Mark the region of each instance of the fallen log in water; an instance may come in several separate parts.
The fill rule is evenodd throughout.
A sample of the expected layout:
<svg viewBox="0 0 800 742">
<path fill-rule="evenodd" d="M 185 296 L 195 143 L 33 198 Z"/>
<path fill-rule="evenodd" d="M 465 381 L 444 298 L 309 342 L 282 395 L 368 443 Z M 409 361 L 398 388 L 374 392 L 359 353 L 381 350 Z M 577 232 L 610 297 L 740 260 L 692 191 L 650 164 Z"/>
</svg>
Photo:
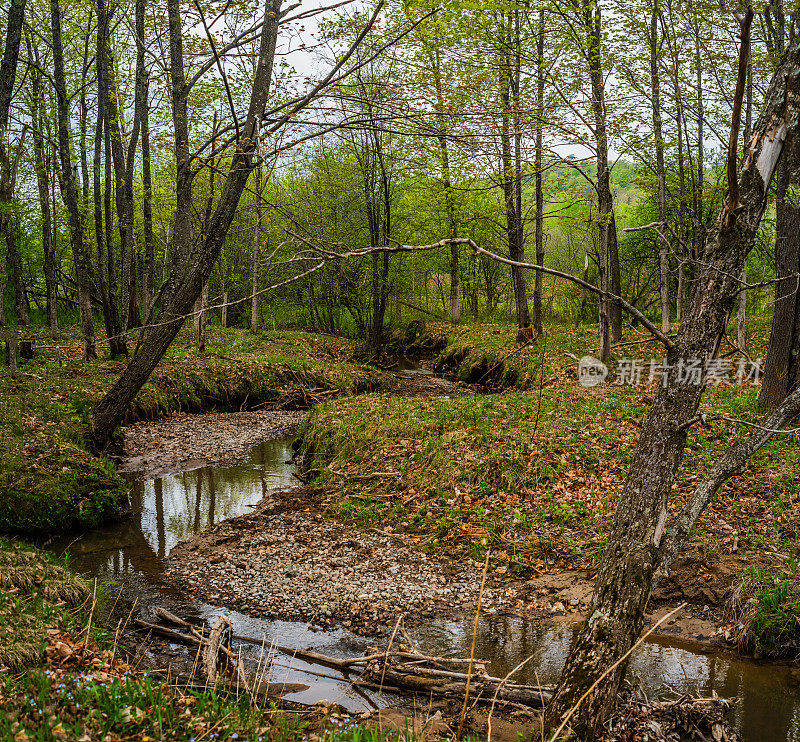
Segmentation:
<svg viewBox="0 0 800 742">
<path fill-rule="evenodd" d="M 501 704 L 530 715 L 543 708 L 552 697 L 554 687 L 528 685 L 489 675 L 484 662 L 467 658 L 429 656 L 415 649 L 411 641 L 386 650 L 371 648 L 362 656 L 346 658 L 333 657 L 309 649 L 291 648 L 253 638 L 233 635 L 230 620 L 220 616 L 212 629 L 195 625 L 160 608 L 155 610 L 156 616 L 170 626 L 137 620 L 136 626 L 175 641 L 200 647 L 209 681 L 221 680 L 231 687 L 248 688 L 260 696 L 271 687 L 268 683 L 248 682 L 241 659 L 234 654 L 230 642 L 236 640 L 262 646 L 308 663 L 332 668 L 342 675 L 341 681 L 357 688 L 406 694 L 415 693 L 448 698 L 464 698 L 468 686 L 470 700 L 494 706 Z M 718 698 L 693 698 L 685 695 L 673 701 L 647 701 L 632 691 L 621 695 L 618 709 L 608 724 L 604 740 L 641 739 L 653 742 L 676 742 L 683 739 L 705 739 L 717 742 L 739 742 L 740 738 L 724 720 L 736 701 Z M 231 676 L 228 680 L 220 679 L 217 667 Z M 465 664 L 470 672 L 463 672 Z"/>
</svg>

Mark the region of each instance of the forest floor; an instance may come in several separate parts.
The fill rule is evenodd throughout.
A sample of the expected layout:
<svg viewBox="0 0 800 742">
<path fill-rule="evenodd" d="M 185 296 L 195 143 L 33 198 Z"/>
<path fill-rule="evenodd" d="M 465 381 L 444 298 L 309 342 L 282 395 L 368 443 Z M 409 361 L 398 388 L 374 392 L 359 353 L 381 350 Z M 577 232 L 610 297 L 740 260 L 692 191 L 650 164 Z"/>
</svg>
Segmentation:
<svg viewBox="0 0 800 742">
<path fill-rule="evenodd" d="M 458 327 L 444 340 L 445 328 L 433 326 L 415 344 L 435 349 L 435 368 L 453 370 L 460 379 L 476 381 L 488 374 L 496 394 L 450 399 L 413 399 L 368 395 L 333 401 L 315 407 L 303 423 L 305 464 L 322 490 L 330 513 L 369 529 L 377 524 L 432 554 L 481 562 L 487 548 L 491 549 L 492 576 L 515 588 L 519 605 L 579 616 L 585 604 L 639 431 L 654 393 L 654 384 L 581 386 L 576 379 L 576 359 L 593 351 L 594 333 L 584 328 L 550 327 L 545 337 L 525 347 L 515 346 L 509 326 Z M 757 650 L 796 653 L 797 633 L 777 638 L 790 620 L 770 607 L 783 592 L 796 616 L 798 606 L 797 573 L 800 520 L 800 448 L 796 436 L 777 438 L 749 462 L 744 473 L 725 485 L 705 511 L 689 545 L 654 595 L 654 608 L 689 602 L 691 612 L 716 623 L 715 635 Z M 719 420 L 692 429 L 669 511 L 673 515 L 718 455 L 749 430 L 738 422 Z M 762 418 L 757 406 L 758 386 L 746 383 L 711 386 L 700 411 L 755 423 Z M 660 359 L 659 347 L 634 335 L 616 350 L 617 358 Z M 768 328 L 756 323 L 750 338 L 751 357 L 765 356 Z M 709 638 L 709 623 L 691 620 L 683 628 L 678 621 L 670 630 L 695 632 L 696 638 Z M 773 633 L 762 643 L 752 632 L 751 622 Z M 371 472 L 389 470 L 395 476 L 368 478 Z"/>
<path fill-rule="evenodd" d="M 92 527 L 124 512 L 129 484 L 118 475 L 112 461 L 91 455 L 87 450 L 86 433 L 91 406 L 107 391 L 124 367 L 126 360 L 104 357 L 84 363 L 74 328 L 64 329 L 57 347 L 39 327 L 19 335 L 34 341 L 35 358 L 20 361 L 20 372 L 14 380 L 5 367 L 0 367 L 0 457 L 4 462 L 0 474 L 0 532 L 50 533 L 72 527 Z M 312 404 L 331 397 L 385 388 L 394 381 L 393 375 L 355 360 L 360 347 L 353 341 L 301 332 L 265 332 L 255 336 L 240 330 L 211 327 L 205 353 L 198 354 L 189 327 L 184 330 L 134 402 L 127 422 L 158 419 L 173 413 L 250 409 L 305 409 Z"/>
<path fill-rule="evenodd" d="M 290 431 L 309 406 L 302 424 L 302 463 L 312 484 L 270 495 L 253 514 L 225 522 L 176 548 L 170 561 L 173 577 L 195 591 L 213 582 L 216 599 L 234 609 L 372 633 L 402 612 L 411 620 L 474 613 L 486 550 L 490 556 L 484 607 L 487 611 L 578 620 L 585 610 L 612 513 L 653 388 L 607 384 L 587 390 L 576 381 L 576 359 L 592 351 L 593 330 L 557 326 L 532 344 L 516 347 L 508 324 L 429 327 L 407 347 L 424 365 L 453 375 L 443 378 L 365 365 L 355 342 L 300 332 L 250 333 L 212 328 L 207 353 L 199 355 L 186 332 L 136 401 L 128 422 L 126 454 L 139 457 L 137 467 L 166 472 L 201 463 L 228 464 L 241 459 L 253 442 Z M 47 719 L 57 740 L 95 734 L 99 717 L 78 709 L 102 709 L 111 739 L 186 734 L 236 739 L 234 729 L 281 741 L 340 726 L 322 711 L 302 729 L 232 697 L 180 692 L 118 658 L 108 637 L 99 640 L 88 625 L 86 585 L 68 601 L 49 580 L 49 558 L 3 541 L 5 581 L 28 563 L 35 575 L 4 585 L 1 611 L 13 645 L 25 644 L 30 672 L 0 674 L 0 704 L 6 712 L 1 730 L 20 737 L 20 729 Z M 681 602 L 691 604 L 660 631 L 701 640 L 741 642 L 744 650 L 797 652 L 800 581 L 796 564 L 800 515 L 797 441 L 793 439 L 768 445 L 707 509 L 691 544 L 654 597 L 650 623 Z M 17 380 L 0 371 L 4 469 L 0 476 L 0 530 L 51 531 L 74 525 L 89 527 L 121 512 L 127 487 L 112 461 L 92 457 L 85 449 L 85 427 L 90 407 L 123 367 L 123 361 L 106 359 L 84 364 L 75 347 L 56 350 L 41 336 L 35 359 L 22 363 Z M 720 420 L 692 432 L 676 487 L 676 506 L 723 448 L 743 431 L 738 424 Z M 750 421 L 759 420 L 756 386 L 717 386 L 707 393 L 703 409 Z M 656 358 L 659 349 L 632 333 L 629 358 Z M 755 326 L 751 354 L 764 350 L 768 328 Z M 331 739 L 372 739 L 350 727 Z M 155 707 L 171 709 L 163 719 L 150 713 Z M 234 415 L 192 415 L 217 409 Z M 484 386 L 480 395 L 467 382 Z"/>
<path fill-rule="evenodd" d="M 379 742 L 400 718 L 354 720 L 332 705 L 305 707 L 279 700 L 287 688 L 265 689 L 266 696 L 256 697 L 220 687 L 182 686 L 161 673 L 142 666 L 140 647 L 121 632 L 121 621 L 113 631 L 101 627 L 116 603 L 91 583 L 70 572 L 60 560 L 23 544 L 0 538 L 0 740 L 40 740 L 50 742 L 127 742 L 133 740 L 141 742 L 203 740 L 242 740 L 284 742 L 322 738 L 329 742 Z"/>
<path fill-rule="evenodd" d="M 257 615 L 309 620 L 325 626 L 340 622 L 366 632 L 384 626 L 401 609 L 411 620 L 432 615 L 459 615 L 473 606 L 486 548 L 492 550 L 486 605 L 488 610 L 579 619 L 586 608 L 606 534 L 653 387 L 604 385 L 589 390 L 578 384 L 572 359 L 593 336 L 571 328 L 551 328 L 542 360 L 542 346 L 515 346 L 508 325 L 457 328 L 455 341 L 442 340 L 443 328 L 433 327 L 415 343 L 439 369 L 450 368 L 459 378 L 476 380 L 474 365 L 487 370 L 504 363 L 505 373 L 495 378 L 489 394 L 447 393 L 446 380 L 421 377 L 434 385 L 415 394 L 401 386 L 385 392 L 334 399 L 315 406 L 302 423 L 303 463 L 314 485 L 268 498 L 255 513 L 220 525 L 174 551 L 172 574 L 193 591 L 213 583 L 213 599 Z M 797 442 L 781 440 L 761 451 L 742 476 L 726 485 L 706 511 L 692 541 L 654 595 L 651 621 L 684 601 L 688 608 L 660 631 L 697 640 L 737 643 L 752 650 L 757 643 L 746 625 L 753 619 L 750 597 L 768 603 L 783 589 L 795 595 L 800 515 Z M 723 420 L 693 431 L 677 483 L 672 515 L 714 459 L 743 428 Z M 757 422 L 756 385 L 713 387 L 706 397 L 704 411 Z M 658 348 L 633 339 L 637 359 L 654 357 Z M 471 331 L 480 350 L 466 355 L 453 349 L 468 346 Z M 777 650 L 783 640 L 773 635 L 759 650 Z M 498 389 L 505 377 L 530 388 Z M 329 577 L 325 590 L 316 589 L 323 573 Z"/>
</svg>

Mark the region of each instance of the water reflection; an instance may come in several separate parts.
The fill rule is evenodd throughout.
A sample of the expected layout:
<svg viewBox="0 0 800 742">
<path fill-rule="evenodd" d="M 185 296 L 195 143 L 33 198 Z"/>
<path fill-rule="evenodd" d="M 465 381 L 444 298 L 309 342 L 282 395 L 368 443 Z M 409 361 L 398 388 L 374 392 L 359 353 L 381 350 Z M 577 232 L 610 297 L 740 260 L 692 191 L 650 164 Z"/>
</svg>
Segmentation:
<svg viewBox="0 0 800 742">
<path fill-rule="evenodd" d="M 245 513 L 272 489 L 293 485 L 290 438 L 265 442 L 255 448 L 248 463 L 225 468 L 202 468 L 166 476 L 135 480 L 132 492 L 134 516 L 78 537 L 68 537 L 51 548 L 69 551 L 73 567 L 89 575 L 117 580 L 128 597 L 136 597 L 140 606 L 164 605 L 182 616 L 211 621 L 222 612 L 233 619 L 235 633 L 286 646 L 312 646 L 326 654 L 345 656 L 363 652 L 368 643 L 344 630 L 313 632 L 306 624 L 254 619 L 227 609 L 202 603 L 163 584 L 163 562 L 175 544 L 221 521 Z M 637 680 L 651 698 L 690 692 L 742 698 L 733 717 L 745 740 L 772 742 L 800 742 L 800 692 L 787 668 L 745 661 L 729 655 L 704 655 L 690 645 L 658 640 L 646 643 L 633 655 L 628 677 Z M 572 638 L 572 629 L 564 624 L 541 623 L 510 617 L 483 617 L 477 639 L 477 656 L 486 660 L 492 673 L 502 677 L 529 656 L 534 657 L 516 677 L 524 682 L 550 684 L 557 680 Z M 308 690 L 288 697 L 311 703 L 322 698 L 334 699 L 354 711 L 369 708 L 375 700 L 355 691 L 350 685 L 310 675 L 304 663 L 276 655 L 270 678 L 275 682 L 299 682 L 310 686 Z M 464 621 L 430 621 L 415 632 L 420 646 L 433 654 L 469 655 L 472 632 L 472 619 Z M 261 647 L 246 643 L 241 650 L 258 664 Z"/>
<path fill-rule="evenodd" d="M 253 506 L 271 490 L 291 485 L 296 467 L 290 461 L 293 454 L 288 438 L 263 442 L 254 449 L 248 463 L 224 468 L 203 467 L 179 473 L 151 478 L 138 478 L 132 483 L 131 502 L 134 515 L 114 524 L 94 530 L 73 541 L 69 539 L 56 545 L 65 548 L 68 544 L 73 566 L 80 571 L 107 578 L 115 578 L 125 574 L 137 574 L 155 578 L 161 575 L 164 560 L 177 543 L 222 521 L 251 511 Z"/>
<path fill-rule="evenodd" d="M 723 697 L 741 699 L 732 718 L 745 740 L 800 742 L 800 690 L 793 679 L 790 668 L 748 661 L 729 654 L 703 654 L 692 643 L 658 639 L 644 643 L 632 656 L 627 678 L 642 687 L 649 698 L 670 698 L 686 692 L 708 696 L 714 692 Z M 486 661 L 491 674 L 503 677 L 529 656 L 533 658 L 514 677 L 522 682 L 546 685 L 555 683 L 558 679 L 573 636 L 573 629 L 566 624 L 535 622 L 513 617 L 487 617 L 481 621 L 476 640 L 476 656 Z M 473 625 L 471 620 L 463 622 L 442 622 L 419 629 L 420 645 L 430 652 L 441 652 L 443 647 L 451 648 L 454 654 L 466 656 L 470 653 Z"/>
</svg>

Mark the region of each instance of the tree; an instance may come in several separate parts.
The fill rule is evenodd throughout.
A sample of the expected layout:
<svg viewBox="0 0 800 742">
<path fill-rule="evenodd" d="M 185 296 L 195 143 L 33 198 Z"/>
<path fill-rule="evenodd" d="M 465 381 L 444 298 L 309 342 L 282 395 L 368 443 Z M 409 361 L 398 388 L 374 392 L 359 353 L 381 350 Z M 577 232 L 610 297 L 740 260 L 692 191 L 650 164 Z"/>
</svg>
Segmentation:
<svg viewBox="0 0 800 742">
<path fill-rule="evenodd" d="M 800 43 L 794 43 L 775 72 L 737 180 L 734 161 L 725 202 L 702 254 L 698 278 L 682 325 L 674 341 L 667 345 L 666 381 L 659 387 L 643 427 L 620 498 L 597 578 L 589 614 L 570 652 L 559 686 L 546 712 L 551 729 L 566 720 L 579 736 L 590 740 L 612 709 L 627 665 L 623 659 L 642 630 L 645 607 L 653 589 L 679 552 L 709 500 L 727 479 L 742 471 L 747 459 L 775 435 L 776 430 L 800 412 L 800 391 L 789 396 L 750 438 L 728 450 L 704 477 L 677 518 L 667 527 L 667 505 L 690 427 L 701 419 L 696 414 L 704 392 L 704 383 L 685 383 L 678 372 L 693 359 L 713 359 L 741 287 L 739 279 L 767 203 L 769 185 L 783 151 L 793 152 L 800 144 L 800 122 L 795 112 L 800 91 Z M 730 147 L 735 152 L 743 90 L 752 10 L 743 22 L 740 67 Z"/>
<path fill-rule="evenodd" d="M 51 338 L 56 339 L 59 333 L 58 321 L 57 292 L 58 287 L 55 264 L 55 239 L 51 215 L 52 211 L 49 187 L 51 166 L 50 147 L 46 141 L 49 137 L 45 128 L 45 101 L 42 86 L 41 67 L 37 50 L 34 58 L 31 41 L 28 40 L 28 57 L 36 60 L 36 66 L 31 73 L 31 95 L 30 112 L 33 137 L 34 161 L 42 220 L 43 265 L 45 280 L 46 306 L 47 320 Z"/>
<path fill-rule="evenodd" d="M 351 73 L 352 69 L 342 69 L 373 26 L 382 7 L 380 3 L 348 50 L 323 79 L 310 87 L 309 91 L 268 111 L 267 106 L 281 15 L 281 0 L 264 0 L 262 19 L 254 25 L 258 30 L 258 47 L 255 70 L 244 120 L 239 124 L 238 116 L 232 108 L 234 122 L 229 163 L 218 201 L 201 241 L 193 255 L 192 184 L 197 172 L 193 167 L 196 156 L 190 150 L 188 99 L 193 86 L 219 58 L 216 53 L 211 62 L 205 62 L 192 77 L 187 77 L 184 62 L 183 39 L 184 28 L 179 0 L 168 0 L 168 13 L 170 64 L 170 85 L 174 134 L 176 209 L 172 224 L 173 251 L 169 276 L 161 291 L 162 309 L 155 323 L 145 328 L 134 353 L 117 381 L 93 409 L 91 420 L 92 441 L 97 451 L 109 447 L 113 433 L 123 420 L 129 406 L 173 341 L 209 278 L 231 224 L 250 175 L 264 157 L 259 140 L 272 136 L 320 96 L 325 89 Z M 238 49 L 239 42 L 228 45 L 227 51 Z M 266 119 L 268 126 L 260 126 Z"/>
<path fill-rule="evenodd" d="M 17 321 L 24 325 L 29 324 L 27 298 L 17 247 L 15 227 L 12 214 L 12 200 L 16 183 L 17 169 L 23 145 L 24 128 L 16 148 L 16 154 L 12 156 L 7 142 L 9 118 L 20 48 L 25 11 L 26 0 L 11 0 L 8 11 L 5 44 L 0 69 L 0 232 L 4 237 L 7 250 L 7 259 L 10 263 L 14 290 Z"/>
<path fill-rule="evenodd" d="M 73 252 L 78 288 L 78 295 L 84 359 L 96 358 L 95 336 L 90 293 L 91 263 L 86 244 L 84 232 L 85 228 L 84 217 L 79 201 L 76 172 L 77 166 L 73 167 L 69 125 L 70 117 L 66 86 L 59 0 L 51 0 L 50 4 L 52 32 L 53 58 L 53 86 L 55 90 L 57 105 L 58 146 L 60 161 L 60 181 L 61 189 L 68 212 L 71 244 Z"/>
<path fill-rule="evenodd" d="M 501 151 L 501 184 L 504 196 L 506 219 L 506 232 L 510 259 L 516 262 L 524 262 L 525 244 L 525 220 L 523 210 L 523 178 L 521 106 L 522 58 L 521 11 L 517 6 L 507 10 L 498 11 L 498 64 L 500 79 L 499 90 L 501 105 L 501 127 L 500 131 Z M 512 276 L 517 322 L 517 343 L 524 343 L 533 337 L 528 301 L 525 271 L 512 265 Z"/>
<path fill-rule="evenodd" d="M 770 410 L 782 402 L 789 393 L 800 386 L 800 283 L 800 220 L 800 158 L 793 153 L 780 162 L 776 179 L 776 229 L 775 252 L 776 276 L 774 311 L 763 380 L 759 398 L 760 407 Z M 767 4 L 763 12 L 767 33 L 767 48 L 772 55 L 779 56 L 784 55 L 787 37 L 790 43 L 800 31 L 800 8 L 794 10 L 787 22 L 782 2 L 775 0 Z"/>
</svg>

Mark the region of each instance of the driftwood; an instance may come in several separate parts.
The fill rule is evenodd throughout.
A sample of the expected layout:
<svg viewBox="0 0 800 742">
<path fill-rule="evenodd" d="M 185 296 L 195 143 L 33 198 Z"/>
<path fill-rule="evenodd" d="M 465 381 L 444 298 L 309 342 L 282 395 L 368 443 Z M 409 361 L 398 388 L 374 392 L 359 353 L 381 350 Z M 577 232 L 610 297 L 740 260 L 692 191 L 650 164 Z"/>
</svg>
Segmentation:
<svg viewBox="0 0 800 742">
<path fill-rule="evenodd" d="M 468 675 L 463 670 L 470 659 L 430 656 L 402 645 L 391 651 L 372 649 L 364 656 L 343 659 L 322 654 L 309 649 L 293 648 L 270 644 L 271 649 L 306 662 L 332 668 L 342 674 L 342 681 L 357 687 L 404 693 L 416 692 L 445 697 L 461 697 L 466 693 Z M 157 608 L 154 613 L 163 623 L 156 624 L 140 620 L 135 621 L 136 627 L 156 633 L 173 641 L 186 643 L 199 647 L 202 653 L 202 665 L 210 683 L 218 682 L 220 668 L 228 672 L 239 687 L 249 687 L 243 664 L 230 647 L 231 640 L 262 644 L 263 640 L 233 635 L 229 619 L 220 616 L 211 630 L 196 626 L 161 608 Z M 489 703 L 495 698 L 504 703 L 517 704 L 530 708 L 540 708 L 550 699 L 552 688 L 518 684 L 489 675 L 483 662 L 473 660 L 469 694 L 471 698 Z"/>
<path fill-rule="evenodd" d="M 467 691 L 468 673 L 462 670 L 471 663 L 472 671 L 469 675 L 469 698 L 478 703 L 501 704 L 530 715 L 543 708 L 553 696 L 554 687 L 528 685 L 489 675 L 484 662 L 456 657 L 430 656 L 415 649 L 408 638 L 408 644 L 400 643 L 394 649 L 382 650 L 370 648 L 364 656 L 347 658 L 332 657 L 309 649 L 293 648 L 267 643 L 270 649 L 311 664 L 332 668 L 341 678 L 308 670 L 301 671 L 347 683 L 356 688 L 402 693 L 419 693 L 430 696 L 463 698 Z M 724 720 L 736 701 L 717 698 L 695 698 L 683 696 L 673 701 L 647 701 L 632 691 L 621 695 L 618 709 L 607 726 L 604 740 L 641 739 L 653 742 L 676 742 L 687 738 L 720 742 L 739 742 L 740 738 Z M 246 690 L 257 695 L 272 695 L 278 687 L 295 687 L 280 683 L 248 682 L 243 663 L 231 649 L 231 640 L 264 646 L 266 640 L 234 635 L 228 617 L 220 616 L 212 629 L 194 625 L 161 608 L 157 608 L 154 613 L 163 623 L 157 624 L 136 620 L 135 625 L 147 631 L 200 648 L 203 666 L 210 683 L 221 683 L 230 688 Z"/>
<path fill-rule="evenodd" d="M 224 646 L 224 640 L 226 635 L 230 636 L 231 630 L 231 622 L 226 616 L 220 616 L 215 623 L 206 642 L 203 647 L 203 664 L 209 683 L 213 685 L 217 678 L 217 667 L 221 650 Z"/>
<path fill-rule="evenodd" d="M 726 720 L 737 699 L 724 699 L 714 695 L 710 698 L 695 698 L 685 695 L 672 701 L 649 701 L 640 697 L 635 693 L 621 694 L 619 705 L 613 717 L 609 720 L 603 740 L 634 739 L 648 740 L 652 742 L 679 742 L 686 739 L 720 742 L 740 742 L 741 738 Z"/>
<path fill-rule="evenodd" d="M 161 608 L 156 608 L 155 613 L 160 618 L 189 631 L 181 631 L 159 624 L 155 624 L 138 619 L 134 620 L 134 625 L 143 630 L 154 633 L 176 642 L 184 643 L 201 648 L 202 654 L 202 666 L 210 684 L 216 683 L 219 678 L 218 667 L 232 674 L 236 683 L 248 686 L 248 681 L 243 663 L 230 648 L 232 636 L 230 620 L 226 617 L 220 615 L 210 632 L 204 627 L 199 627 L 183 620 Z"/>
<path fill-rule="evenodd" d="M 360 672 L 361 676 L 356 680 L 350 680 L 354 685 L 400 692 L 420 692 L 430 695 L 464 697 L 467 685 L 467 673 L 446 669 L 447 664 L 462 665 L 470 663 L 469 659 L 426 656 L 417 652 L 400 650 L 384 652 L 372 652 L 362 657 L 343 659 L 324 655 L 310 650 L 294 649 L 273 645 L 274 649 L 305 661 L 335 668 L 347 673 Z M 488 675 L 483 662 L 474 661 L 470 684 L 470 697 L 490 702 L 496 696 L 498 701 L 518 703 L 531 708 L 541 708 L 546 704 L 553 692 L 553 688 L 519 684 Z"/>
</svg>

